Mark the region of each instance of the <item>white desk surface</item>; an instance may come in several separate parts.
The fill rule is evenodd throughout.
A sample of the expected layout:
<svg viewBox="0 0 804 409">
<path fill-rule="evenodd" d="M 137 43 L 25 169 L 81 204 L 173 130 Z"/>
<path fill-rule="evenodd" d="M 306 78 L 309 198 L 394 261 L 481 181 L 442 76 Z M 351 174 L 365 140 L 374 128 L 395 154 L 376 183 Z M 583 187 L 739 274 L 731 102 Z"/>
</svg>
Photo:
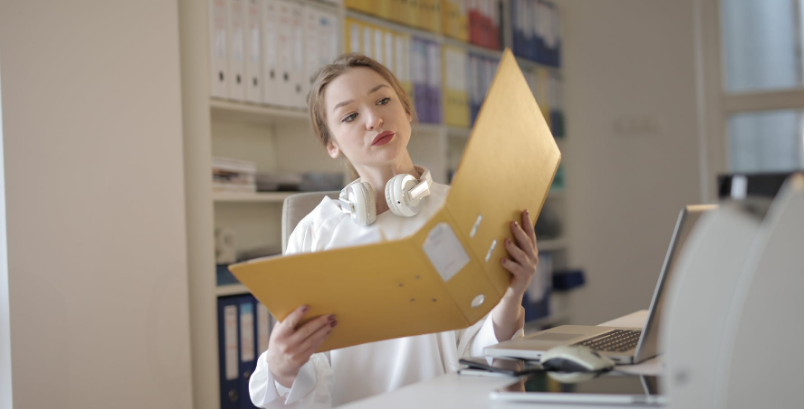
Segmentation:
<svg viewBox="0 0 804 409">
<path fill-rule="evenodd" d="M 537 406 L 541 408 L 553 407 L 563 409 L 590 409 L 596 407 L 592 405 L 544 404 L 507 402 L 491 400 L 489 394 L 493 390 L 515 382 L 516 378 L 487 377 L 473 376 L 461 376 L 455 373 L 450 373 L 431 380 L 409 385 L 394 391 L 348 404 L 340 407 L 351 409 L 371 408 L 396 409 L 458 408 L 465 409 L 483 408 L 508 409 L 521 409 L 525 407 Z M 607 326 L 643 327 L 647 316 L 647 310 L 642 310 L 599 325 Z"/>
</svg>

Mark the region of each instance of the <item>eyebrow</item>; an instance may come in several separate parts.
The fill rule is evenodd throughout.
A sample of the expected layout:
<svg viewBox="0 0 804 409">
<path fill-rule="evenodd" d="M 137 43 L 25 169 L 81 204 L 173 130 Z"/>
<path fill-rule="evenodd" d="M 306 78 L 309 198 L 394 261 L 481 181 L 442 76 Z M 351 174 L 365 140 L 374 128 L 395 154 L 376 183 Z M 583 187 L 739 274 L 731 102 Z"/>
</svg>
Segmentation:
<svg viewBox="0 0 804 409">
<path fill-rule="evenodd" d="M 388 87 L 388 85 L 384 84 L 379 84 L 370 90 L 367 94 L 368 95 L 369 95 L 375 92 L 384 87 Z M 348 100 L 339 103 L 334 106 L 333 111 L 333 112 L 337 109 L 341 107 L 350 103 L 354 102 L 354 100 Z"/>
</svg>

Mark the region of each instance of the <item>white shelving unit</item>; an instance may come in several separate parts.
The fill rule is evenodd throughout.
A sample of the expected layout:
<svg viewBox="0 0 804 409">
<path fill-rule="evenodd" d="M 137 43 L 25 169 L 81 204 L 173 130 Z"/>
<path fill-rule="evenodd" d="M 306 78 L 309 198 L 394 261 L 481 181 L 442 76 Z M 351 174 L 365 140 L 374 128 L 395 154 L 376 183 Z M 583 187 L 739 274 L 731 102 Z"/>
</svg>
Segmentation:
<svg viewBox="0 0 804 409">
<path fill-rule="evenodd" d="M 179 0 L 181 69 L 185 167 L 191 335 L 192 347 L 194 408 L 219 409 L 218 359 L 216 302 L 218 297 L 248 293 L 243 285 L 215 286 L 214 228 L 225 224 L 235 230 L 238 244 L 242 248 L 271 246 L 280 244 L 281 204 L 290 192 L 253 193 L 213 192 L 210 173 L 212 156 L 223 156 L 256 162 L 258 171 L 289 172 L 343 172 L 341 164 L 331 159 L 313 136 L 308 113 L 304 110 L 217 99 L 210 96 L 209 27 L 208 1 Z M 436 182 L 447 183 L 449 170 L 456 166 L 471 131 L 444 125 L 415 124 L 409 149 L 415 163 L 429 167 Z M 467 44 L 436 34 L 398 24 L 315 0 L 295 0 L 304 4 L 334 11 L 340 18 L 339 36 L 343 36 L 343 23 L 346 16 L 494 57 L 499 57 L 502 53 Z M 538 243 L 542 251 L 566 252 L 569 243 L 566 237 L 558 240 L 545 240 Z M 549 201 L 567 201 L 561 192 L 549 195 Z M 521 65 L 527 68 L 546 67 L 520 59 Z M 509 26 L 507 12 L 503 15 L 504 25 Z M 337 41 L 342 51 L 344 41 Z"/>
</svg>

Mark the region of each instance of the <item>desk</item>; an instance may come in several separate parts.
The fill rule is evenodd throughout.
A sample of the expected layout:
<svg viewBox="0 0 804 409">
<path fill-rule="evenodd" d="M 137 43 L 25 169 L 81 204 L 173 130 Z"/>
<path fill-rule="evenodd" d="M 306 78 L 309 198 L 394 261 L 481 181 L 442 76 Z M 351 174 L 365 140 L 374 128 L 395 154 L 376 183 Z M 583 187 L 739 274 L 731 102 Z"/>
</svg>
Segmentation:
<svg viewBox="0 0 804 409">
<path fill-rule="evenodd" d="M 340 407 L 350 409 L 373 409 L 377 408 L 392 409 L 416 409 L 439 408 L 484 409 L 488 408 L 503 409 L 520 409 L 531 406 L 552 407 L 563 409 L 588 409 L 596 407 L 591 405 L 572 405 L 562 404 L 556 405 L 527 403 L 505 402 L 493 400 L 489 398 L 490 391 L 514 382 L 515 378 L 482 377 L 474 376 L 461 376 L 455 373 L 450 373 L 431 380 L 410 385 L 391 392 L 347 404 Z M 607 326 L 644 327 L 648 310 L 642 310 L 599 325 Z M 653 359 L 638 366 L 645 366 L 656 365 L 656 361 Z"/>
</svg>

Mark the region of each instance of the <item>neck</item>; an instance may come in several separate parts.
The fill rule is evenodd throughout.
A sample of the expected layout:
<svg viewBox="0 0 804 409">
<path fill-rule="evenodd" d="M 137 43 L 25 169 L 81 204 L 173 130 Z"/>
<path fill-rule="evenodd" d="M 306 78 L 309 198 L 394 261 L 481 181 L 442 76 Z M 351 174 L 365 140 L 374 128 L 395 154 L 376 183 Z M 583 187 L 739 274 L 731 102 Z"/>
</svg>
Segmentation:
<svg viewBox="0 0 804 409">
<path fill-rule="evenodd" d="M 380 166 L 365 166 L 355 167 L 362 181 L 370 184 L 375 193 L 375 201 L 377 210 L 376 214 L 379 215 L 390 209 L 385 201 L 385 187 L 387 182 L 396 175 L 401 174 L 410 174 L 418 178 L 421 176 L 415 168 L 410 157 L 406 155 L 398 161 L 393 163 L 384 164 Z"/>
</svg>

